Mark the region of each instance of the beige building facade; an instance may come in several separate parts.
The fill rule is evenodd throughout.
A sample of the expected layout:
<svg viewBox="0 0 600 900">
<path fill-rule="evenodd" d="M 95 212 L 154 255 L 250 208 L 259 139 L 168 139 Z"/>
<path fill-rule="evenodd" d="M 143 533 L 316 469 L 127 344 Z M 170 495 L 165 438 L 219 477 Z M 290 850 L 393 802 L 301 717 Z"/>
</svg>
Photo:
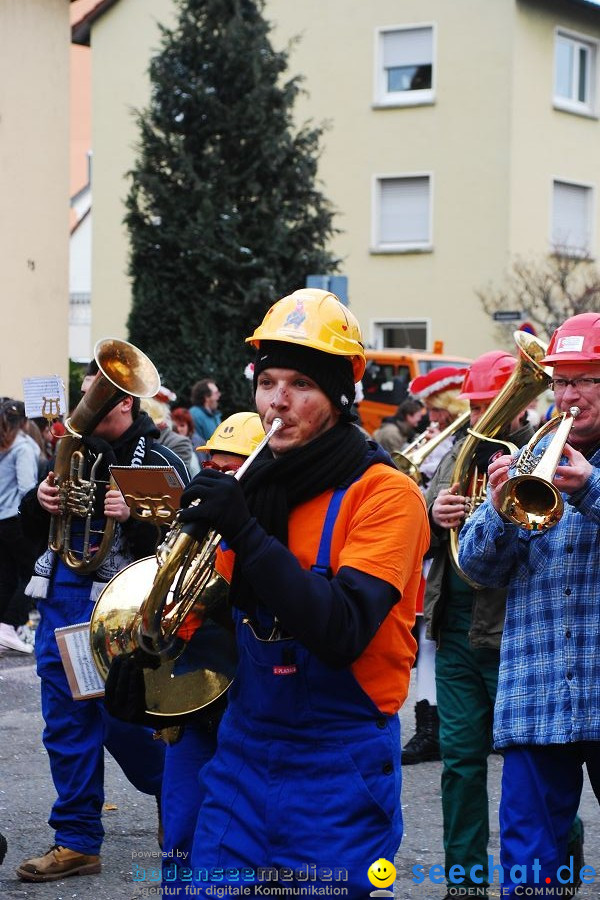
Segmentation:
<svg viewBox="0 0 600 900">
<path fill-rule="evenodd" d="M 2 305 L 0 368 L 0 394 L 22 398 L 22 378 L 27 376 L 57 374 L 66 379 L 68 367 L 68 253 L 69 179 L 68 156 L 69 60 L 69 0 L 3 0 L 0 4 L 0 192 L 2 196 L 2 214 L 0 218 L 0 301 Z"/>
<path fill-rule="evenodd" d="M 429 350 L 440 339 L 447 353 L 472 356 L 494 346 L 494 324 L 482 309 L 475 290 L 500 282 L 515 256 L 536 258 L 558 247 L 570 253 L 598 254 L 600 211 L 600 89 L 600 7 L 582 0 L 382 0 L 308 0 L 294 5 L 287 0 L 266 0 L 266 15 L 273 25 L 272 39 L 277 50 L 291 44 L 289 74 L 303 74 L 306 92 L 296 106 L 296 122 L 328 122 L 319 170 L 323 190 L 338 211 L 335 251 L 342 259 L 350 303 L 371 346 L 411 345 Z M 133 166 L 137 132 L 130 108 L 145 106 L 149 96 L 147 70 L 150 54 L 158 45 L 157 20 L 169 25 L 173 15 L 172 0 L 107 0 L 75 34 L 77 41 L 91 40 L 93 65 L 94 218 L 92 327 L 95 338 L 109 333 L 124 337 L 131 293 L 127 275 L 128 240 L 122 224 L 127 184 L 125 173 Z"/>
</svg>

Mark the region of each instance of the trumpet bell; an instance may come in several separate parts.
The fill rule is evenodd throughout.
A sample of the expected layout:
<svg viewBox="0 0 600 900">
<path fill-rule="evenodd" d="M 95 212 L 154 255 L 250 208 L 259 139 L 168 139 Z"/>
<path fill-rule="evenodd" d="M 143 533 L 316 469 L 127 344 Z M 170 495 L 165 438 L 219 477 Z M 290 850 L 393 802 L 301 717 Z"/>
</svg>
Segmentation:
<svg viewBox="0 0 600 900">
<path fill-rule="evenodd" d="M 422 475 L 417 465 L 406 455 L 400 451 L 393 451 L 390 455 L 397 469 L 404 474 L 413 480 L 417 485 L 421 485 L 422 481 Z"/>
<path fill-rule="evenodd" d="M 531 531 L 544 531 L 556 525 L 563 514 L 564 506 L 562 496 L 552 483 L 541 477 L 533 475 L 521 475 L 511 478 L 507 483 L 508 489 L 504 491 L 501 500 L 501 513 L 514 524 Z"/>
<path fill-rule="evenodd" d="M 144 669 L 147 713 L 161 717 L 178 716 L 204 709 L 226 692 L 234 677 L 237 664 L 237 654 L 234 634 L 208 618 L 174 659 L 162 657 L 158 669 Z M 139 596 L 148 596 L 158 569 L 157 559 L 153 556 L 130 564 L 115 576 L 103 590 L 94 608 L 90 625 L 90 640 L 93 659 L 101 677 L 106 680 L 111 659 L 139 648 L 138 637 L 140 618 Z M 226 582 L 216 574 L 206 590 L 212 595 L 227 590 Z"/>
<path fill-rule="evenodd" d="M 544 531 L 556 525 L 563 514 L 564 504 L 561 494 L 552 481 L 559 463 L 571 429 L 580 411 L 580 407 L 574 406 L 566 412 L 545 423 L 532 437 L 516 465 L 516 473 L 505 482 L 500 491 L 499 501 L 502 512 L 510 521 L 528 530 Z M 533 453 L 538 444 L 552 429 L 556 429 L 554 436 L 543 452 L 538 457 Z"/>
<path fill-rule="evenodd" d="M 160 377 L 152 361 L 141 351 L 129 342 L 108 337 L 97 342 L 94 351 L 94 356 L 102 375 L 116 388 L 120 391 L 135 397 L 145 397 L 154 396 L 160 388 Z"/>
</svg>

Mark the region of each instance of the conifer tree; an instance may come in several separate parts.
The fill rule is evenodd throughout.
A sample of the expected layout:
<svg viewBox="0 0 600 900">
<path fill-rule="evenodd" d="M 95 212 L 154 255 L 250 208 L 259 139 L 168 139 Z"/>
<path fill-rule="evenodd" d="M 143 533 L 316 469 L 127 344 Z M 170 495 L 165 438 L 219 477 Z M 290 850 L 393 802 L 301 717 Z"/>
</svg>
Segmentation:
<svg viewBox="0 0 600 900">
<path fill-rule="evenodd" d="M 162 28 L 161 49 L 150 65 L 152 92 L 149 107 L 138 116 L 141 138 L 128 199 L 126 221 L 130 232 L 133 299 L 129 322 L 130 339 L 153 358 L 166 383 L 185 403 L 192 383 L 202 377 L 213 377 L 221 388 L 225 413 L 248 406 L 249 394 L 243 371 L 251 355 L 243 343 L 274 300 L 304 285 L 307 274 L 336 271 L 337 262 L 326 249 L 334 230 L 332 208 L 317 188 L 316 175 L 322 128 L 311 126 L 294 129 L 293 106 L 300 89 L 299 77 L 286 78 L 288 52 L 274 51 L 269 39 L 270 26 L 263 17 L 264 0 L 176 0 L 179 15 L 173 29 Z"/>
</svg>

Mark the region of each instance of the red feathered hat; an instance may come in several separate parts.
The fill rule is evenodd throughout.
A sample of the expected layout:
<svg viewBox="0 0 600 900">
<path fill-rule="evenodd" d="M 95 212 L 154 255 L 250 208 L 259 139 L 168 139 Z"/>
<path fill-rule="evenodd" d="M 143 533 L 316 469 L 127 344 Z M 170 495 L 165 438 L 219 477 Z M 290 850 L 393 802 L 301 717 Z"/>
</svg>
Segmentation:
<svg viewBox="0 0 600 900">
<path fill-rule="evenodd" d="M 462 386 L 468 368 L 461 368 L 446 366 L 432 369 L 427 373 L 419 376 L 412 380 L 409 386 L 409 392 L 415 399 L 424 400 L 429 399 L 435 395 L 444 391 L 454 389 L 459 390 Z"/>
</svg>

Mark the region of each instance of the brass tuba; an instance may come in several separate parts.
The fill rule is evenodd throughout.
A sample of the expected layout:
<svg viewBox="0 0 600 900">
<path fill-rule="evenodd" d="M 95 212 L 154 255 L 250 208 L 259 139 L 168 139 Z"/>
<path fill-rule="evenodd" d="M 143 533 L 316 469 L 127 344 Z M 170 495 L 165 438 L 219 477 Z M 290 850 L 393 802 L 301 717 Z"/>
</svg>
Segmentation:
<svg viewBox="0 0 600 900">
<path fill-rule="evenodd" d="M 444 441 L 459 430 L 469 419 L 470 413 L 466 411 L 460 415 L 443 430 L 437 433 L 428 439 L 421 435 L 401 451 L 392 451 L 391 456 L 396 467 L 419 485 L 422 483 L 421 467 L 426 458 Z"/>
<path fill-rule="evenodd" d="M 102 455 L 94 462 L 88 480 L 84 476 L 84 453 L 81 448 L 83 436 L 91 434 L 100 422 L 125 396 L 144 397 L 152 396 L 160 389 L 160 377 L 150 358 L 128 342 L 111 338 L 98 341 L 94 350 L 94 356 L 99 368 L 98 373 L 70 417 L 64 422 L 67 433 L 59 439 L 54 466 L 54 481 L 59 489 L 59 514 L 52 517 L 49 538 L 49 547 L 60 555 L 65 564 L 73 570 L 83 573 L 94 571 L 101 565 L 109 551 L 113 540 L 115 521 L 109 518 L 103 531 L 95 531 L 92 527 L 93 509 L 97 485 L 95 474 Z M 77 551 L 72 545 L 73 518 L 84 519 L 83 547 Z M 99 547 L 94 553 L 91 544 L 93 534 L 101 534 Z"/>
<path fill-rule="evenodd" d="M 116 656 L 140 648 L 159 657 L 160 663 L 158 669 L 144 669 L 146 702 L 148 715 L 178 717 L 205 707 L 220 697 L 229 687 L 235 672 L 236 654 L 234 636 L 210 620 L 210 611 L 220 600 L 227 589 L 224 581 L 214 568 L 216 551 L 222 538 L 212 529 L 201 542 L 186 531 L 186 526 L 176 522 L 154 556 L 132 563 L 116 575 L 104 588 L 95 605 L 90 622 L 90 639 L 93 659 L 101 676 L 106 681 L 111 660 Z M 239 480 L 283 423 L 281 419 L 275 419 L 270 430 L 232 477 Z M 193 609 L 207 618 L 187 645 L 179 637 L 179 632 Z M 140 607 L 135 597 L 144 597 Z"/>
<path fill-rule="evenodd" d="M 546 353 L 546 345 L 536 337 L 522 331 L 515 331 L 513 335 L 519 351 L 517 365 L 507 382 L 477 422 L 477 430 L 469 429 L 467 437 L 459 451 L 451 479 L 451 484 L 459 483 L 458 493 L 469 498 L 470 502 L 466 517 L 471 515 L 486 496 L 487 473 L 479 473 L 474 462 L 475 450 L 481 441 L 504 443 L 512 454 L 518 448 L 507 442 L 498 440 L 497 436 L 503 428 L 522 412 L 531 401 L 550 385 L 551 377 L 549 370 L 540 364 Z M 450 559 L 458 575 L 475 589 L 483 587 L 466 576 L 458 562 L 458 543 L 459 527 L 450 528 L 449 543 Z"/>
<path fill-rule="evenodd" d="M 500 503 L 502 514 L 516 525 L 532 531 L 545 531 L 557 524 L 563 514 L 564 504 L 560 491 L 555 487 L 552 481 L 573 424 L 580 411 L 577 406 L 573 406 L 565 413 L 554 417 L 537 431 L 526 446 L 516 464 L 516 472 L 503 485 L 500 492 Z M 553 439 L 540 455 L 534 454 L 534 450 L 541 439 L 553 429 L 557 429 Z"/>
</svg>

